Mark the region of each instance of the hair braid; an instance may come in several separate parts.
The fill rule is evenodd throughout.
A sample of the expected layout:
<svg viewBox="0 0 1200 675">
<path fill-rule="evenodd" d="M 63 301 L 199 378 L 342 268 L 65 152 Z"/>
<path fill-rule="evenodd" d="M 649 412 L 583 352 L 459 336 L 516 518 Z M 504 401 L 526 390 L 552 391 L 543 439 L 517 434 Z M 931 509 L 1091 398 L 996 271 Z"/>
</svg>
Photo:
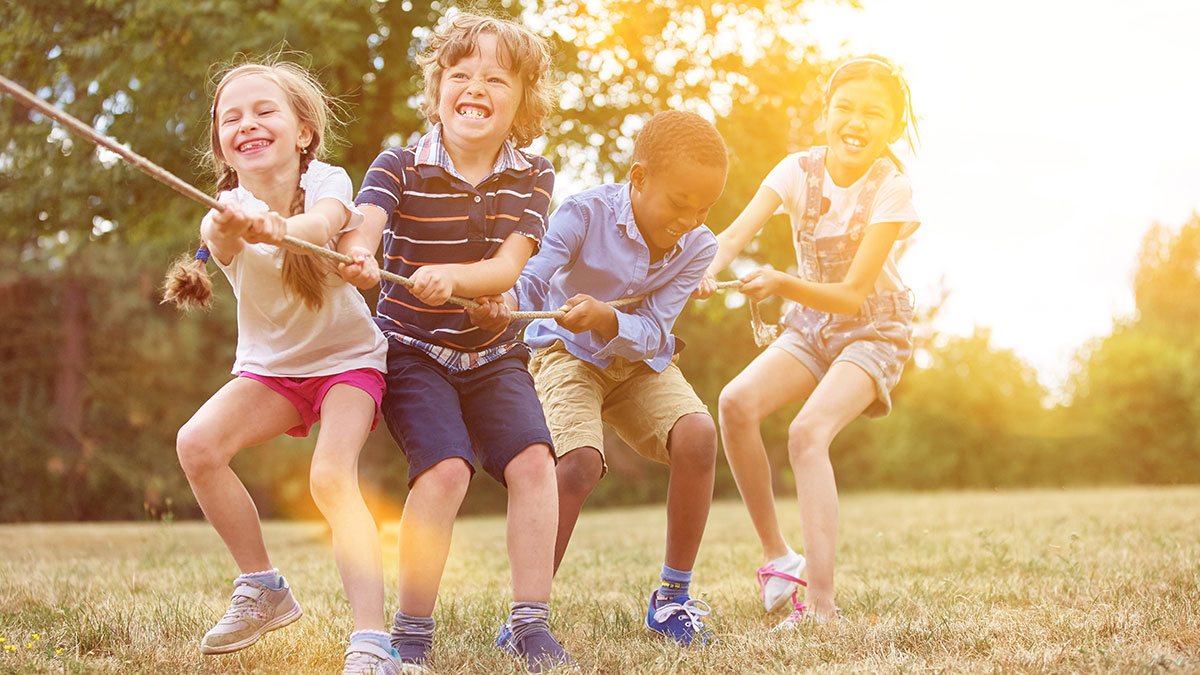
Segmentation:
<svg viewBox="0 0 1200 675">
<path fill-rule="evenodd" d="M 306 304 L 313 311 L 319 310 L 323 304 L 324 292 L 331 266 L 324 258 L 302 254 L 283 248 L 282 255 L 281 275 L 284 288 Z M 298 184 L 295 191 L 288 216 L 297 215 L 304 212 L 305 190 Z M 313 157 L 306 147 L 300 155 L 299 176 L 303 177 Z"/>
</svg>

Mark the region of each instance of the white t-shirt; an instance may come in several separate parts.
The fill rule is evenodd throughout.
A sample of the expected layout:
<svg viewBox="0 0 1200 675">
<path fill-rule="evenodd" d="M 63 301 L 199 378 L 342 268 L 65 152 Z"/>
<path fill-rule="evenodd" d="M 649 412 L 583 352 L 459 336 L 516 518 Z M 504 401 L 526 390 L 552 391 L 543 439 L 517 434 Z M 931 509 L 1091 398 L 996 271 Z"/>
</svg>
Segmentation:
<svg viewBox="0 0 1200 675">
<path fill-rule="evenodd" d="M 238 340 L 233 373 L 244 371 L 272 377 L 311 377 L 329 375 L 360 368 L 372 368 L 386 373 L 387 343 L 372 319 L 369 308 L 358 291 L 335 274 L 329 277 L 322 308 L 314 312 L 301 300 L 286 292 L 281 279 L 282 251 L 275 245 L 248 244 L 226 265 L 213 258 L 229 280 L 237 299 Z M 300 180 L 300 186 L 305 189 L 305 211 L 321 199 L 334 198 L 344 205 L 350 217 L 342 232 L 355 229 L 364 217 L 353 205 L 351 180 L 345 170 L 314 160 Z M 241 186 L 219 194 L 218 201 L 238 205 L 248 212 L 266 211 L 269 207 Z M 340 233 L 327 246 L 335 247 Z"/>
<path fill-rule="evenodd" d="M 804 270 L 800 260 L 801 254 L 796 235 L 804 214 L 806 173 L 803 167 L 807 160 L 807 151 L 788 155 L 765 178 L 762 185 L 771 189 L 780 196 L 782 202 L 776 213 L 786 213 L 790 218 L 798 268 Z M 902 223 L 897 240 L 907 238 L 916 231 L 920 224 L 920 218 L 913 205 L 911 185 L 907 177 L 898 171 L 892 171 L 876 192 L 867 227 L 881 223 Z M 838 235 L 846 232 L 859 194 L 865 184 L 866 175 L 847 187 L 838 187 L 825 169 L 823 195 L 830 200 L 830 209 L 818 219 L 814 234 L 818 238 Z M 894 246 L 886 260 L 872 292 L 876 294 L 907 290 L 896 267 Z"/>
</svg>

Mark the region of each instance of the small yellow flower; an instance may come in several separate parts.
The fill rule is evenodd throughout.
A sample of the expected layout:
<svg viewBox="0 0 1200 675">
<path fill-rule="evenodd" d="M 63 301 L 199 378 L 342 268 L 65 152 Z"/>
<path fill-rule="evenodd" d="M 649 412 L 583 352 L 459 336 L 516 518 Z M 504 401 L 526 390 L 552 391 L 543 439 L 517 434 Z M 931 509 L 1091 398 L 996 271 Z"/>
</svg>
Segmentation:
<svg viewBox="0 0 1200 675">
<path fill-rule="evenodd" d="M 27 651 L 28 649 L 32 649 L 33 645 L 31 641 L 30 643 L 27 643 L 26 647 Z"/>
<path fill-rule="evenodd" d="M 40 638 L 39 634 L 35 633 L 32 636 L 33 640 L 36 641 L 40 640 Z"/>
<path fill-rule="evenodd" d="M 62 648 L 58 648 L 57 650 L 56 648 L 55 654 L 57 655 L 61 654 L 63 650 Z"/>
</svg>

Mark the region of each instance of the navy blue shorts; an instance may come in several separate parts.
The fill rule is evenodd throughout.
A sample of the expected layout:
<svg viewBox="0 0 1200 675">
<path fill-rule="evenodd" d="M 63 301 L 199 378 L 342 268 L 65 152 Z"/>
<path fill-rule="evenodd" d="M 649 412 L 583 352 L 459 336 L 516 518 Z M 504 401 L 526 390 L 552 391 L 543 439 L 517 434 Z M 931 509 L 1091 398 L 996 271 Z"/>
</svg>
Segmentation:
<svg viewBox="0 0 1200 675">
<path fill-rule="evenodd" d="M 388 428 L 408 460 L 410 488 L 420 474 L 444 460 L 459 456 L 475 471 L 477 459 L 483 470 L 504 485 L 504 471 L 510 461 L 529 446 L 541 443 L 550 447 L 550 457 L 554 457 L 551 438 L 527 363 L 530 357 L 525 349 L 516 349 L 493 362 L 459 373 L 452 373 L 421 350 L 390 337 L 385 395 L 381 409 Z"/>
</svg>

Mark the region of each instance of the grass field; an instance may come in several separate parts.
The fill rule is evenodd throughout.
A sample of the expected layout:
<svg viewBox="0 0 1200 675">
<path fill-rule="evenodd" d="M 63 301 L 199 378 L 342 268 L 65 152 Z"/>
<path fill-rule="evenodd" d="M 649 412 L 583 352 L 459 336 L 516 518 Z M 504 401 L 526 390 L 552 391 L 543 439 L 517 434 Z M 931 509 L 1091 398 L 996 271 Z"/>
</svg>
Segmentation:
<svg viewBox="0 0 1200 675">
<path fill-rule="evenodd" d="M 723 641 L 713 649 L 685 651 L 647 634 L 641 622 L 660 564 L 665 519 L 661 507 L 585 512 L 554 588 L 552 625 L 585 673 L 762 673 L 816 670 L 839 672 L 1200 672 L 1200 487 L 987 493 L 857 494 L 843 496 L 837 584 L 843 621 L 781 636 L 766 633 L 781 616 L 765 617 L 758 605 L 753 576 L 760 554 L 741 503 L 718 503 L 713 511 L 692 588 L 715 609 L 708 622 Z M 224 611 L 235 569 L 216 534 L 203 522 L 0 526 L 0 672 L 229 673 L 339 672 L 349 618 L 322 523 L 277 522 L 266 525 L 273 560 L 289 578 L 307 615 L 237 655 L 202 657 L 196 641 Z M 502 518 L 464 518 L 458 525 L 436 615 L 434 670 L 449 673 L 521 672 L 515 662 L 489 648 L 506 611 L 509 591 Z M 383 530 L 390 610 L 395 610 L 396 525 L 390 522 Z M 787 531 L 799 534 L 793 500 L 780 501 Z"/>
</svg>

